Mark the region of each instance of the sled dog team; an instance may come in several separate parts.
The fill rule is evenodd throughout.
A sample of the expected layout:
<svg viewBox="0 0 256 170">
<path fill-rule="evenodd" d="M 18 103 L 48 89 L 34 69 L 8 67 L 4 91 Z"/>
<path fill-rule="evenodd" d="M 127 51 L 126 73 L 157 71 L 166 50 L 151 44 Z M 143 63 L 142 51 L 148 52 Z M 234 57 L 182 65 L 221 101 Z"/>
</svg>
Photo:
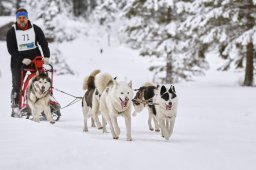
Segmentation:
<svg viewBox="0 0 256 170">
<path fill-rule="evenodd" d="M 151 83 L 146 83 L 138 89 L 134 90 L 136 91 L 135 98 L 134 95 L 131 80 L 129 83 L 122 81 L 118 81 L 109 74 L 100 72 L 100 70 L 95 70 L 85 78 L 83 84 L 83 89 L 85 93 L 82 100 L 82 104 L 84 119 L 84 126 L 83 131 L 87 133 L 88 129 L 87 120 L 91 117 L 93 126 L 103 130 L 103 132 L 107 132 L 106 127 L 108 123 L 113 139 L 118 139 L 120 134 L 120 129 L 117 120 L 118 115 L 124 117 L 126 128 L 126 137 L 128 141 L 132 141 L 131 126 L 132 104 L 134 108 L 134 116 L 145 108 L 148 108 L 148 126 L 151 131 L 155 130 L 157 132 L 161 131 L 161 135 L 168 141 L 173 131 L 177 110 L 177 97 L 175 89 L 172 85 L 168 87 L 164 85 L 160 86 L 156 86 Z M 51 83 L 50 78 L 45 74 L 39 74 L 30 81 L 26 94 L 29 107 L 30 107 L 32 116 L 34 121 L 39 122 L 39 116 L 43 111 L 47 120 L 51 123 L 55 123 L 52 117 L 49 104 Z M 154 123 L 154 128 L 151 123 L 152 119 Z M 103 118 L 101 124 L 99 117 Z"/>
<path fill-rule="evenodd" d="M 118 115 L 124 117 L 126 128 L 126 137 L 128 141 L 132 141 L 131 128 L 131 118 L 132 104 L 134 107 L 134 111 L 133 115 L 135 116 L 137 112 L 141 112 L 146 106 L 149 115 L 148 120 L 148 125 L 150 130 L 153 131 L 154 129 L 151 123 L 153 119 L 155 130 L 157 132 L 161 131 L 161 135 L 168 141 L 173 131 L 177 110 L 177 97 L 175 89 L 173 85 L 167 86 L 164 85 L 160 86 L 156 86 L 151 83 L 146 83 L 138 89 L 134 90 L 137 91 L 134 98 L 132 86 L 132 82 L 126 83 L 128 82 L 118 81 L 109 74 L 100 72 L 100 70 L 95 70 L 85 78 L 83 84 L 83 89 L 85 93 L 83 97 L 82 104 L 84 119 L 84 131 L 87 132 L 88 128 L 87 121 L 89 117 L 92 117 L 92 125 L 96 125 L 97 128 L 103 130 L 103 132 L 107 132 L 106 127 L 106 123 L 109 125 L 113 139 L 118 139 L 120 134 L 120 129 L 117 120 Z M 99 117 L 102 113 L 102 123 L 100 122 Z"/>
</svg>

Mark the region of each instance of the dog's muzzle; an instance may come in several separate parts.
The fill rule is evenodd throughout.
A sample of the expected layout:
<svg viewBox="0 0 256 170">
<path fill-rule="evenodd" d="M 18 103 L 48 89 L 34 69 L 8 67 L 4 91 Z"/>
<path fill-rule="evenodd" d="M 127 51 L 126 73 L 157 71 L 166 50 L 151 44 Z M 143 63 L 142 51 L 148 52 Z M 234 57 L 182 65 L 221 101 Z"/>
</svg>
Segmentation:
<svg viewBox="0 0 256 170">
<path fill-rule="evenodd" d="M 133 98 L 135 99 L 132 99 L 133 104 L 138 105 L 140 105 L 140 103 L 137 99 Z"/>
<path fill-rule="evenodd" d="M 120 97 L 119 100 L 120 98 L 122 108 L 129 106 L 128 105 L 129 98 L 127 97 L 126 96 L 125 100 L 122 100 Z"/>
<path fill-rule="evenodd" d="M 42 94 L 43 93 L 45 92 L 45 86 L 42 86 L 40 90 Z"/>
<path fill-rule="evenodd" d="M 167 103 L 169 104 L 165 104 L 166 108 L 166 110 L 171 110 L 172 108 L 172 102 Z"/>
</svg>

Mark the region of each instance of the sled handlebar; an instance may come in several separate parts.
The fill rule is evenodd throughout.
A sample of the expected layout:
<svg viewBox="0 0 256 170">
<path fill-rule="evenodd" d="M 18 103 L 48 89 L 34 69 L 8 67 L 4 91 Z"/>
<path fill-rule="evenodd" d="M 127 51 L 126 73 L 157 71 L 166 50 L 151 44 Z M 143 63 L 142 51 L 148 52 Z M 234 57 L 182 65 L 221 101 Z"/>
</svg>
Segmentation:
<svg viewBox="0 0 256 170">
<path fill-rule="evenodd" d="M 54 70 L 53 71 L 53 66 L 50 64 L 45 64 L 43 65 L 47 65 L 51 67 L 49 69 L 43 68 L 45 67 L 39 68 L 34 68 L 26 67 L 26 65 L 22 65 L 21 70 L 23 71 L 27 71 L 34 72 L 38 71 L 42 69 L 47 72 L 53 72 Z"/>
</svg>

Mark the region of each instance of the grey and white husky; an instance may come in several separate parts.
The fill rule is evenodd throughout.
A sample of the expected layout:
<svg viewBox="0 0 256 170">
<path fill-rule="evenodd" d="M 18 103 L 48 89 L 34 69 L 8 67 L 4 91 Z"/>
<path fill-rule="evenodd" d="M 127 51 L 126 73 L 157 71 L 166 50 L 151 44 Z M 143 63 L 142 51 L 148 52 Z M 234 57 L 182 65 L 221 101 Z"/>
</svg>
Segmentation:
<svg viewBox="0 0 256 170">
<path fill-rule="evenodd" d="M 92 117 L 92 126 L 95 126 L 94 123 L 95 122 L 98 129 L 102 129 L 102 126 L 100 122 L 98 117 L 100 113 L 99 108 L 99 100 L 100 96 L 98 91 L 95 86 L 95 77 L 99 72 L 100 74 L 100 70 L 93 70 L 95 71 L 91 72 L 89 76 L 85 77 L 83 84 L 83 90 L 85 90 L 85 93 L 83 97 L 82 104 L 84 119 L 84 127 L 83 131 L 86 132 L 88 131 L 87 120 L 90 117 Z"/>
<path fill-rule="evenodd" d="M 122 116 L 125 118 L 126 130 L 126 136 L 128 141 L 132 141 L 131 132 L 131 111 L 133 92 L 132 86 L 132 82 L 130 81 L 129 83 L 123 82 L 118 82 L 114 79 L 113 79 L 111 75 L 106 73 L 100 73 L 96 76 L 95 81 L 95 85 L 101 96 L 100 99 L 100 110 L 109 124 L 113 139 L 118 139 L 120 134 L 120 129 L 118 125 L 117 118 L 118 116 Z M 105 129 L 105 123 L 103 123 L 103 129 Z"/>
<path fill-rule="evenodd" d="M 45 115 L 47 120 L 51 123 L 55 123 L 54 119 L 52 118 L 50 106 L 49 102 L 50 100 L 50 95 L 51 81 L 47 74 L 43 73 L 37 73 L 37 75 L 33 78 L 30 81 L 26 91 L 26 97 L 28 104 L 29 107 L 31 111 L 31 113 L 33 117 L 33 121 L 38 122 L 40 122 L 40 116 L 43 111 Z"/>
<path fill-rule="evenodd" d="M 154 102 L 156 103 L 155 107 L 156 107 L 157 116 L 159 124 L 161 131 L 162 137 L 164 137 L 168 141 L 173 132 L 174 125 L 177 112 L 178 98 L 176 93 L 175 88 L 172 84 L 168 87 L 164 85 L 158 87 L 158 93 L 155 97 Z"/>
</svg>

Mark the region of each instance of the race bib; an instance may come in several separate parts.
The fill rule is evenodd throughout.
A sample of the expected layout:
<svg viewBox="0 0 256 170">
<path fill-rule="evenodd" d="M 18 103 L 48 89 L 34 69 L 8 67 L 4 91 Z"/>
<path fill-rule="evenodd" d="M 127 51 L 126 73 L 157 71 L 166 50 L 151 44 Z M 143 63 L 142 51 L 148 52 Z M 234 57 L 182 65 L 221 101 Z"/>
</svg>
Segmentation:
<svg viewBox="0 0 256 170">
<path fill-rule="evenodd" d="M 24 51 L 33 49 L 37 47 L 35 41 L 35 33 L 34 28 L 32 23 L 32 27 L 29 29 L 24 31 L 22 30 L 18 30 L 16 29 L 16 25 L 14 24 L 15 31 L 18 48 L 18 51 Z"/>
</svg>

